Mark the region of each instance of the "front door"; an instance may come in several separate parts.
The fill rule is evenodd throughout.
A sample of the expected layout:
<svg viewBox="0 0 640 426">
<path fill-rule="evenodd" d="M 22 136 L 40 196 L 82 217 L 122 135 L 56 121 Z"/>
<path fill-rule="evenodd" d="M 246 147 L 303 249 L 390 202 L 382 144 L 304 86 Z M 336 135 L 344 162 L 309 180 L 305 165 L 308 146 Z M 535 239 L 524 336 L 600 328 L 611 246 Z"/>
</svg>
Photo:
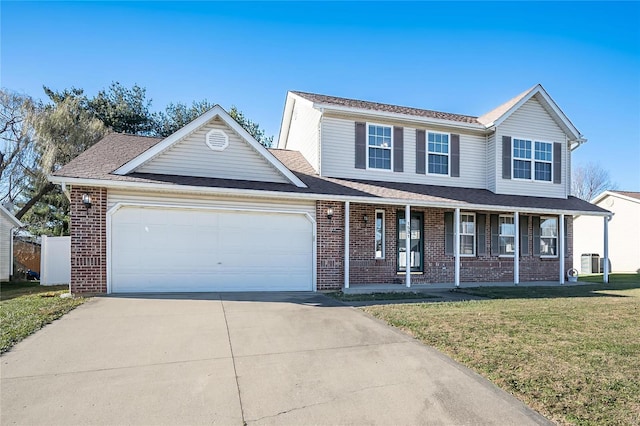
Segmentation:
<svg viewBox="0 0 640 426">
<path fill-rule="evenodd" d="M 410 248 L 410 264 L 412 272 L 423 272 L 423 248 L 424 244 L 423 237 L 423 212 L 411 212 L 410 228 L 411 237 Z M 406 272 L 406 233 L 405 210 L 398 210 L 397 215 L 397 271 L 402 272 Z"/>
</svg>

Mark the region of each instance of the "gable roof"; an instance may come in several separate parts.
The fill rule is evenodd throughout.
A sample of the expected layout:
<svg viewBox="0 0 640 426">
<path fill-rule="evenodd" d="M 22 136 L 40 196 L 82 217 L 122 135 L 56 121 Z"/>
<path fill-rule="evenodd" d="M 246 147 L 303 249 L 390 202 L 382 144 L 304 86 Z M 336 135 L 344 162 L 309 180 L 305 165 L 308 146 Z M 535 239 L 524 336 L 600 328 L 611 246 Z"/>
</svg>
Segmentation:
<svg viewBox="0 0 640 426">
<path fill-rule="evenodd" d="M 526 102 L 534 97 L 541 103 L 543 107 L 552 117 L 566 134 L 570 136 L 571 141 L 580 144 L 587 141 L 539 83 L 492 110 L 479 117 L 388 104 L 338 97 L 298 91 L 290 91 L 289 94 L 302 98 L 313 103 L 315 107 L 356 113 L 371 112 L 383 114 L 390 114 L 397 117 L 408 116 L 418 120 L 422 119 L 440 124 L 465 127 L 486 130 L 499 125 L 508 118 Z M 288 96 L 283 119 L 284 125 L 287 114 L 293 114 L 289 107 Z"/>
<path fill-rule="evenodd" d="M 536 83 L 536 85 L 499 106 L 493 110 L 477 118 L 477 120 L 487 128 L 499 125 L 508 118 L 526 102 L 535 96 L 536 98 L 553 118 L 556 120 L 564 132 L 572 136 L 572 140 L 579 143 L 583 143 L 587 141 L 541 85 Z"/>
<path fill-rule="evenodd" d="M 297 91 L 292 91 L 292 93 L 317 104 L 325 105 L 338 106 L 356 109 L 387 112 L 421 117 L 432 118 L 441 120 L 454 121 L 471 124 L 480 124 L 475 116 L 464 115 L 402 106 L 338 97 Z"/>
<path fill-rule="evenodd" d="M 19 220 L 1 204 L 0 205 L 0 213 L 4 216 L 12 223 L 17 227 L 24 227 L 23 223 Z"/>
<path fill-rule="evenodd" d="M 135 157 L 131 159 L 117 169 L 112 172 L 117 175 L 125 175 L 133 172 L 140 166 L 168 149 L 188 135 L 205 125 L 215 117 L 219 117 L 224 123 L 232 129 L 254 149 L 259 154 L 263 156 L 265 160 L 293 184 L 297 186 L 304 186 L 304 183 L 300 180 L 277 160 L 264 146 L 257 141 L 235 120 L 219 105 L 215 105 L 214 107 L 158 143 L 154 145 L 147 150 Z"/>
<path fill-rule="evenodd" d="M 597 203 L 608 196 L 613 196 L 637 203 L 640 203 L 640 192 L 610 190 L 606 190 L 595 197 L 590 203 Z"/>
</svg>

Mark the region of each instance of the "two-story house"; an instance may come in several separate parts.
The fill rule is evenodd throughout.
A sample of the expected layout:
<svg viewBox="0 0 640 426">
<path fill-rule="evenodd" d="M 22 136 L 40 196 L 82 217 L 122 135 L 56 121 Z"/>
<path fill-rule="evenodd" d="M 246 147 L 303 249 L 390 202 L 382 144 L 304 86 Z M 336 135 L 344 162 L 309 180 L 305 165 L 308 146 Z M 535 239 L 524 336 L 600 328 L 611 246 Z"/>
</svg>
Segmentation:
<svg viewBox="0 0 640 426">
<path fill-rule="evenodd" d="M 291 91 L 287 96 L 277 149 L 264 149 L 218 105 L 164 140 L 112 133 L 50 177 L 61 185 L 71 200 L 72 291 L 98 293 L 160 291 L 267 291 L 335 289 L 363 284 L 418 284 L 476 282 L 563 281 L 572 263 L 572 217 L 577 214 L 607 217 L 608 211 L 570 196 L 571 152 L 586 140 L 539 84 L 481 117 L 476 117 Z"/>
</svg>

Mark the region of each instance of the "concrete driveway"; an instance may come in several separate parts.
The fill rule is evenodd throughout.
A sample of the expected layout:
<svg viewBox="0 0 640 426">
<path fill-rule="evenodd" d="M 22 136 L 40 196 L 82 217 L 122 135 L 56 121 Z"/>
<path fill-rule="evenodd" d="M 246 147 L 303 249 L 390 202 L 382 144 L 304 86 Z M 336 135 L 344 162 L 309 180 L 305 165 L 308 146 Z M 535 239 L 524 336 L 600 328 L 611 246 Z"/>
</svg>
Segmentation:
<svg viewBox="0 0 640 426">
<path fill-rule="evenodd" d="M 546 420 L 503 391 L 438 352 L 373 319 L 354 308 L 342 306 L 321 294 L 214 294 L 107 297 L 94 298 L 32 336 L 1 357 L 1 425 L 101 425 L 292 424 L 440 424 L 444 425 L 477 424 L 515 425 L 548 424 Z"/>
</svg>

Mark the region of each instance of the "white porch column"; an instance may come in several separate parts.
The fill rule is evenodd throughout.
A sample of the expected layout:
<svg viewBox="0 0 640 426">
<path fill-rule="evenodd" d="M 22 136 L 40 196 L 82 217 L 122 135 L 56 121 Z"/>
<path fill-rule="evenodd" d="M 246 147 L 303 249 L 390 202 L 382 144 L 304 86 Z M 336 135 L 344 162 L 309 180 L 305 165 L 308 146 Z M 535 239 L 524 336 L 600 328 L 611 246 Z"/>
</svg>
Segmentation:
<svg viewBox="0 0 640 426">
<path fill-rule="evenodd" d="M 559 221 L 558 245 L 559 265 L 559 280 L 560 284 L 565 284 L 565 252 L 566 248 L 564 242 L 565 229 L 564 224 L 564 214 L 560 214 Z"/>
<path fill-rule="evenodd" d="M 344 228 L 345 232 L 344 241 L 344 288 L 349 288 L 350 284 L 349 277 L 349 272 L 350 268 L 349 261 L 349 251 L 350 240 L 349 236 L 350 230 L 349 224 L 350 206 L 350 202 L 346 201 L 344 205 L 344 218 L 345 224 Z"/>
<path fill-rule="evenodd" d="M 411 287 L 411 226 L 410 205 L 407 204 L 405 207 L 405 225 L 406 237 L 405 241 L 406 267 L 406 286 L 407 288 Z"/>
<path fill-rule="evenodd" d="M 514 228 L 515 226 L 514 235 L 514 285 L 518 285 L 520 281 L 519 274 L 519 247 L 520 243 L 519 226 L 519 214 L 516 210 L 514 213 Z"/>
<path fill-rule="evenodd" d="M 609 283 L 609 263 L 608 230 L 608 224 L 611 219 L 611 216 L 604 216 L 604 246 L 603 250 L 604 254 L 603 265 L 603 283 Z"/>
<path fill-rule="evenodd" d="M 457 288 L 460 284 L 460 209 L 456 207 L 455 211 L 454 228 L 454 245 L 455 267 L 454 271 L 455 276 L 454 281 Z"/>
</svg>

